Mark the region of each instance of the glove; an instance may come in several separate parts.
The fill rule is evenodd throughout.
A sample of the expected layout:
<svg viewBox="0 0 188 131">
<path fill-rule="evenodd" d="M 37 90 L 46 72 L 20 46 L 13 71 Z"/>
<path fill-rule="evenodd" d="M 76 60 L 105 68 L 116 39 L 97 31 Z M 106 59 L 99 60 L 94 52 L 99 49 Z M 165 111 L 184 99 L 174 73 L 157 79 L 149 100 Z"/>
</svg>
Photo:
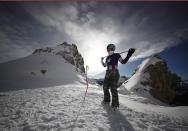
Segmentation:
<svg viewBox="0 0 188 131">
<path fill-rule="evenodd" d="M 135 49 L 134 48 L 130 48 L 127 55 L 129 56 L 133 56 L 132 55 L 135 51 Z"/>
</svg>

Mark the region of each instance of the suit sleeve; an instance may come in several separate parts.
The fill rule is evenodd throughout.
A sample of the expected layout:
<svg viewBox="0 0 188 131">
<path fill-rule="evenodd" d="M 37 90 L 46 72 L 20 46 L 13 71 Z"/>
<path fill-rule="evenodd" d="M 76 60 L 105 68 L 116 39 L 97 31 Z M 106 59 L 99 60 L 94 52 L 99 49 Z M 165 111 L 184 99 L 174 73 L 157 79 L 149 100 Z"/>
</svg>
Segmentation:
<svg viewBox="0 0 188 131">
<path fill-rule="evenodd" d="M 127 55 L 125 59 L 122 58 L 120 54 L 119 60 L 122 64 L 126 64 L 131 56 Z"/>
<path fill-rule="evenodd" d="M 107 57 L 104 63 L 102 59 L 101 61 L 101 63 L 105 68 L 107 66 Z"/>
<path fill-rule="evenodd" d="M 117 56 L 117 60 L 118 60 L 122 57 L 121 56 L 118 52 Z"/>
</svg>

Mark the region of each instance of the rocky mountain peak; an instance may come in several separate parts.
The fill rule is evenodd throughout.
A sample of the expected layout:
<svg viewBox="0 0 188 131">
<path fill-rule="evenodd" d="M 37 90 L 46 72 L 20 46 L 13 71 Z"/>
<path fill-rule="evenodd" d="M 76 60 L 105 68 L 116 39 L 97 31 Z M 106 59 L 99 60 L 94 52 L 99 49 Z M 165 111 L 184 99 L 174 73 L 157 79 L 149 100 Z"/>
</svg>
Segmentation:
<svg viewBox="0 0 188 131">
<path fill-rule="evenodd" d="M 37 49 L 31 54 L 44 53 L 52 53 L 52 54 L 61 56 L 63 58 L 68 62 L 76 67 L 77 71 L 79 71 L 83 73 L 85 73 L 84 62 L 84 60 L 82 56 L 79 52 L 77 48 L 76 44 L 69 44 L 66 42 L 64 42 L 54 47 L 49 47 Z"/>
<path fill-rule="evenodd" d="M 155 56 L 151 59 L 156 58 L 161 60 L 159 62 L 158 60 L 155 64 L 151 64 L 147 66 L 144 70 L 144 73 L 148 73 L 149 74 L 149 78 L 142 82 L 141 83 L 146 86 L 147 85 L 149 85 L 151 88 L 150 93 L 155 97 L 159 99 L 164 102 L 169 103 L 173 102 L 175 98 L 176 93 L 175 92 L 176 89 L 180 87 L 181 78 L 176 74 L 171 72 L 169 69 L 166 61 L 162 59 L 158 56 Z"/>
</svg>

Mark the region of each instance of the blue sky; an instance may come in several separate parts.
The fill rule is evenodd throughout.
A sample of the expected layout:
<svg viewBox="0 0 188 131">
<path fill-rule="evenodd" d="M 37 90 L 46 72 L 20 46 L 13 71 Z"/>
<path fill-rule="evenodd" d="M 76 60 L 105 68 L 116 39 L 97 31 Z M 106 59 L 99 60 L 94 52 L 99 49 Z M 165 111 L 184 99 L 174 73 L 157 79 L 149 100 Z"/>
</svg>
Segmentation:
<svg viewBox="0 0 188 131">
<path fill-rule="evenodd" d="M 183 78 L 181 79 L 188 80 L 188 61 L 187 56 L 188 58 L 188 40 L 183 41 L 180 45 L 179 45 L 175 47 L 170 48 L 166 50 L 161 53 L 160 54 L 161 57 L 167 61 L 169 69 L 173 72 L 177 73 L 178 75 L 182 77 Z"/>
<path fill-rule="evenodd" d="M 187 39 L 188 33 L 188 3 L 166 2 L 110 2 L 108 3 L 104 2 L 76 3 L 78 2 L 70 3 L 34 2 L 12 2 L 4 3 L 0 3 L 0 63 L 24 57 L 31 54 L 35 49 L 43 47 L 55 46 L 66 41 L 71 44 L 76 44 L 83 57 L 85 62 L 90 68 L 89 73 L 91 77 L 103 76 L 105 69 L 101 66 L 100 59 L 101 57 L 107 55 L 106 46 L 110 43 L 116 44 L 118 53 L 133 47 L 138 49 L 128 64 L 124 66 L 120 66 L 121 74 L 125 74 L 130 75 L 141 61 L 141 60 L 153 55 L 163 52 L 161 56 L 165 58 L 169 64 L 169 68 L 186 78 L 187 78 L 185 64 L 186 56 L 181 52 L 186 52 L 185 47 L 187 48 L 185 44 L 181 44 Z M 179 55 L 172 57 L 175 52 Z M 173 62 L 178 60 L 180 64 Z M 180 60 L 181 57 L 184 60 Z"/>
</svg>

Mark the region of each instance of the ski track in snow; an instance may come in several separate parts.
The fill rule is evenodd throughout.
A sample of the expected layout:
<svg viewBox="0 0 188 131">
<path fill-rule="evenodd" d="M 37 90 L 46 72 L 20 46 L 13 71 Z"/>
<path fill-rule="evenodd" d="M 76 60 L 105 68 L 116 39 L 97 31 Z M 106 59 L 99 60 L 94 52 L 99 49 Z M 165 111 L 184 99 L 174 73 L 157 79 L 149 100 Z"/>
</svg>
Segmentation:
<svg viewBox="0 0 188 131">
<path fill-rule="evenodd" d="M 81 113 L 78 112 L 80 108 L 83 98 L 85 91 L 86 85 L 78 86 L 71 85 L 67 86 L 59 86 L 46 88 L 32 89 L 28 89 L 16 91 L 8 92 L 0 92 L 0 131 L 6 131 L 4 130 L 13 131 L 21 130 L 26 131 L 38 131 L 42 130 L 51 131 L 62 131 L 66 130 L 71 131 L 108 131 L 106 130 L 113 131 L 188 131 L 188 123 L 185 119 L 172 117 L 164 114 L 152 111 L 139 111 L 139 106 L 137 110 L 131 107 L 130 101 L 135 102 L 137 97 L 129 97 L 130 94 L 124 95 L 120 95 L 120 109 L 114 112 L 107 106 L 102 106 L 101 102 L 103 98 L 103 93 L 101 88 L 93 87 L 89 86 L 88 92 L 85 103 L 83 107 L 81 107 Z M 148 106 L 147 103 L 141 103 L 141 101 L 137 101 L 137 103 L 144 104 Z M 78 118 L 76 122 L 75 121 L 77 114 Z M 126 102 L 130 103 L 126 106 Z"/>
</svg>

